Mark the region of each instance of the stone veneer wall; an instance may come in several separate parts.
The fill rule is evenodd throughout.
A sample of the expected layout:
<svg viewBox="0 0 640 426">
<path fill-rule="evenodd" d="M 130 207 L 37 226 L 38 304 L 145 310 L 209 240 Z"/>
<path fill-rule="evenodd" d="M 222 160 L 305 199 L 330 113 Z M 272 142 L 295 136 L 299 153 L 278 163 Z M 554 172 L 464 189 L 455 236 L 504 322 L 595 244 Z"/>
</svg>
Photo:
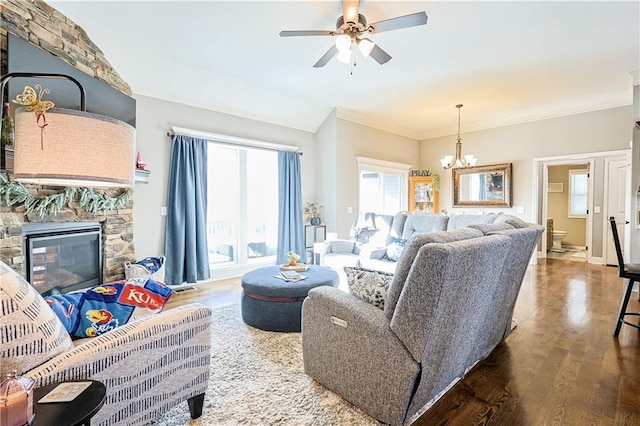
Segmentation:
<svg viewBox="0 0 640 426">
<path fill-rule="evenodd" d="M 2 59 L 2 74 L 7 73 L 7 33 L 9 32 L 39 47 L 89 75 L 98 79 L 128 95 L 132 94 L 128 84 L 123 80 L 106 59 L 103 53 L 89 38 L 83 29 L 72 21 L 42 1 L 14 0 L 1 0 L 0 5 L 0 47 Z"/>
<path fill-rule="evenodd" d="M 0 0 L 0 74 L 7 73 L 7 48 L 9 32 L 41 48 L 89 75 L 98 79 L 128 95 L 132 95 L 130 88 L 121 78 L 106 59 L 101 51 L 89 38 L 82 28 L 44 2 L 32 0 Z M 103 278 L 105 282 L 124 278 L 124 262 L 135 260 L 133 241 L 133 197 L 127 208 L 110 212 L 106 214 L 90 214 L 75 204 L 68 205 L 57 215 L 40 217 L 36 214 L 25 215 L 25 209 L 7 206 L 4 202 L 0 202 L 0 259 L 19 273 L 23 273 L 24 257 L 22 250 L 22 224 L 32 222 L 62 222 L 89 221 L 100 222 L 103 228 L 104 258 Z M 60 188 L 46 187 L 35 185 L 25 185 L 33 195 L 44 196 L 58 192 Z M 117 196 L 122 190 L 115 189 L 106 191 L 110 196 Z"/>
</svg>

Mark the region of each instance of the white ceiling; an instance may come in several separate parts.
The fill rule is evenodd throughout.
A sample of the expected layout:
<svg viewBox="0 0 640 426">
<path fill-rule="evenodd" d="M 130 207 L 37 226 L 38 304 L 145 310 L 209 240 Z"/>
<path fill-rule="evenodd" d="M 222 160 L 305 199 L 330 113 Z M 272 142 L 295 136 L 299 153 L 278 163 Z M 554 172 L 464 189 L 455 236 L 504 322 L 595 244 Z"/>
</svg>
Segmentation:
<svg viewBox="0 0 640 426">
<path fill-rule="evenodd" d="M 332 46 L 333 37 L 278 37 L 279 30 L 332 29 L 341 13 L 340 1 L 316 1 L 283 2 L 267 1 L 51 1 L 47 2 L 81 26 L 135 93 L 315 132 L 332 109 L 338 107 L 339 116 L 417 139 L 455 134 L 457 122 L 456 104 L 462 103 L 462 132 L 612 107 L 632 104 L 632 79 L 629 73 L 640 69 L 640 1 L 499 2 L 361 1 L 360 11 L 370 23 L 423 10 L 429 17 L 427 25 L 376 34 L 369 37 L 394 58 L 382 67 L 370 58 L 360 58 L 351 76 L 349 66 L 333 59 L 323 68 L 316 69 L 311 66 Z"/>
</svg>

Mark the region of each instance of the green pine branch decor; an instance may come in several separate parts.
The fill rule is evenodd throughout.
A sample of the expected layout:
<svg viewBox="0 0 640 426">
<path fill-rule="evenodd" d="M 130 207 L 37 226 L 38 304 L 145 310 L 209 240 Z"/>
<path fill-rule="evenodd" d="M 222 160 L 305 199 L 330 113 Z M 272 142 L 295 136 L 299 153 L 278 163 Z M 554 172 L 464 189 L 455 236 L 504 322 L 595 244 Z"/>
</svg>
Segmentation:
<svg viewBox="0 0 640 426">
<path fill-rule="evenodd" d="M 30 194 L 28 189 L 20 183 L 11 181 L 4 175 L 0 174 L 0 202 L 4 202 L 8 206 L 24 207 L 27 215 L 35 211 L 40 217 L 46 214 L 55 215 L 61 211 L 64 206 L 77 199 L 79 206 L 89 213 L 96 214 L 100 212 L 105 213 L 115 209 L 124 208 L 128 205 L 131 194 L 130 190 L 126 190 L 116 197 L 111 197 L 103 193 L 90 188 L 65 187 L 57 193 L 38 197 Z"/>
<path fill-rule="evenodd" d="M 436 190 L 439 191 L 440 189 L 440 175 L 437 173 L 433 173 L 432 175 L 431 173 L 433 183 Z"/>
</svg>

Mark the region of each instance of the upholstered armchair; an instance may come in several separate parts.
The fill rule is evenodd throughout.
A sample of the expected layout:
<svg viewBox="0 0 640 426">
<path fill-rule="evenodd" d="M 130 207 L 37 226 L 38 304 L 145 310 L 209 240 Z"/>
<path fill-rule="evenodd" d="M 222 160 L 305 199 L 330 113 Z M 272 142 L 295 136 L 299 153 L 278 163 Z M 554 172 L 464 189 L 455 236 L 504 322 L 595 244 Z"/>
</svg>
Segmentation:
<svg viewBox="0 0 640 426">
<path fill-rule="evenodd" d="M 136 320 L 97 337 L 73 342 L 61 323 L 37 291 L 4 263 L 0 262 L 0 372 L 2 376 L 14 369 L 35 380 L 37 387 L 59 381 L 78 379 L 93 379 L 104 383 L 107 389 L 105 404 L 92 420 L 94 425 L 138 425 L 147 424 L 175 405 L 187 400 L 192 418 L 200 417 L 209 376 L 211 312 L 209 308 L 195 303 Z"/>
<path fill-rule="evenodd" d="M 305 372 L 317 381 L 382 422 L 396 425 L 410 422 L 480 360 L 487 356 L 508 332 L 514 305 L 528 262 L 542 229 L 536 226 L 519 229 L 500 224 L 487 235 L 477 228 L 415 235 L 409 240 L 400 258 L 387 295 L 383 310 L 351 294 L 327 287 L 312 289 L 303 305 L 302 337 Z"/>
<path fill-rule="evenodd" d="M 404 211 L 395 215 L 380 215 L 372 213 L 365 213 L 358 216 L 351 226 L 349 239 L 328 240 L 324 242 L 320 254 L 320 264 L 340 272 L 344 266 L 358 266 L 362 256 L 370 256 L 372 252 L 386 246 L 390 237 L 399 237 L 407 215 Z"/>
</svg>

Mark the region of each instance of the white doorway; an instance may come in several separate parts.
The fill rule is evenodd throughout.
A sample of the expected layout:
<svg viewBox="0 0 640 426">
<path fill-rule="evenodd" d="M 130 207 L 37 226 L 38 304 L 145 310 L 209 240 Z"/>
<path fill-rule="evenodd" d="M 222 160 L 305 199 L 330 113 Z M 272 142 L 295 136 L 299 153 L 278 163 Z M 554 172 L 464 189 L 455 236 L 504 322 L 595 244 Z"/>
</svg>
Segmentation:
<svg viewBox="0 0 640 426">
<path fill-rule="evenodd" d="M 604 214 L 605 222 L 603 231 L 606 243 L 604 257 L 606 265 L 618 266 L 618 261 L 609 222 L 611 216 L 615 217 L 615 221 L 619 232 L 621 246 L 625 248 L 625 231 L 628 226 L 627 215 L 626 211 L 628 202 L 627 191 L 627 184 L 629 176 L 629 165 L 626 157 L 605 159 L 604 206 Z"/>
<path fill-rule="evenodd" d="M 599 152 L 548 157 L 533 158 L 533 216 L 539 224 L 545 227 L 545 231 L 539 242 L 536 257 L 547 258 L 547 248 L 551 246 L 551 237 L 546 230 L 547 218 L 548 190 L 548 167 L 561 164 L 589 164 L 590 176 L 588 186 L 588 208 L 586 236 L 587 254 L 587 263 L 606 264 L 607 246 L 607 239 L 610 234 L 609 230 L 607 197 L 609 192 L 608 185 L 605 181 L 608 177 L 605 168 L 605 161 L 626 159 L 629 165 L 629 150 Z M 624 190 L 622 197 L 625 201 L 625 213 L 629 214 L 629 201 L 628 190 Z M 628 225 L 623 228 L 627 237 L 630 229 Z M 626 187 L 628 188 L 629 177 L 631 173 L 627 172 Z M 620 183 L 617 174 L 615 181 Z M 629 244 L 627 239 L 625 246 Z"/>
</svg>

